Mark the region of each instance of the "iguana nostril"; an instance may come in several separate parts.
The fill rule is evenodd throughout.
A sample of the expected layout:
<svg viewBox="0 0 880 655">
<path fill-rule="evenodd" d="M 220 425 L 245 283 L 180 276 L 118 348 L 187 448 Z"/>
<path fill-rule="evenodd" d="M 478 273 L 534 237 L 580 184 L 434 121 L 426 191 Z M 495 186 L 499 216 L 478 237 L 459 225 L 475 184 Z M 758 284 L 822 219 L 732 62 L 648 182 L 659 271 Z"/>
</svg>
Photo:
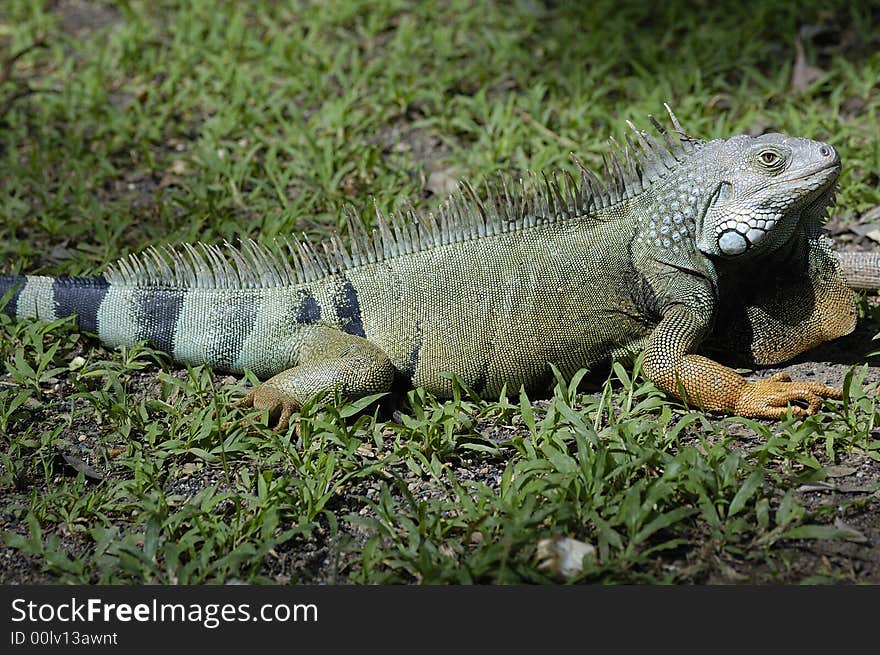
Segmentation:
<svg viewBox="0 0 880 655">
<path fill-rule="evenodd" d="M 832 148 L 826 145 L 822 145 L 819 149 L 819 154 L 823 157 L 828 157 L 832 156 L 834 152 Z"/>
</svg>

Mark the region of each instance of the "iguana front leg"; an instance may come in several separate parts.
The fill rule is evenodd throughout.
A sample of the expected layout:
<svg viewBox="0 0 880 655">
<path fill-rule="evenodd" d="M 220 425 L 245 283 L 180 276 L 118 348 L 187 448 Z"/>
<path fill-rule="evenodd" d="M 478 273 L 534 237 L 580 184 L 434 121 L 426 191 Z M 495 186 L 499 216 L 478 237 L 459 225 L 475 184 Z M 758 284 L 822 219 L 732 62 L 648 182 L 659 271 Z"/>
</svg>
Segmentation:
<svg viewBox="0 0 880 655">
<path fill-rule="evenodd" d="M 707 410 L 729 411 L 741 416 L 755 418 L 777 418 L 784 415 L 789 403 L 804 402 L 808 407 L 792 406 L 792 415 L 799 416 L 816 414 L 823 398 L 842 398 L 840 390 L 810 382 L 793 382 L 786 374 L 777 374 L 766 379 L 750 382 L 731 369 L 703 356 L 694 354 L 706 331 L 705 321 L 701 321 L 695 310 L 677 305 L 665 315 L 652 334 L 646 347 L 643 369 L 648 378 L 665 392 Z"/>
<path fill-rule="evenodd" d="M 274 376 L 253 389 L 242 399 L 236 403 L 236 407 L 252 407 L 259 410 L 268 410 L 271 419 L 276 421 L 274 429 L 278 431 L 286 430 L 293 412 L 298 411 L 307 400 L 322 392 L 330 393 L 337 385 L 341 385 L 343 392 L 347 398 L 355 398 L 388 390 L 393 382 L 395 370 L 387 355 L 377 346 L 364 338 L 348 334 L 334 328 L 318 326 L 307 338 L 300 349 L 299 361 L 297 365 Z"/>
</svg>

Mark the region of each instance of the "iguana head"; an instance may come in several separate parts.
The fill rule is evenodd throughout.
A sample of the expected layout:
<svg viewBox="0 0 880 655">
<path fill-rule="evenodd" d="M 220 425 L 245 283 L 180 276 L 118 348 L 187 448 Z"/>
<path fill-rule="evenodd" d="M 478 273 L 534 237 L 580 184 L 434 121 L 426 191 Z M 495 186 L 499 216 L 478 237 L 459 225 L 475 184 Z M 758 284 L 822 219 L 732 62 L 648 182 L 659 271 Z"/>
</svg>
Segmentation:
<svg viewBox="0 0 880 655">
<path fill-rule="evenodd" d="M 825 143 L 773 133 L 757 137 L 739 136 L 727 140 L 707 142 L 698 155 L 707 162 L 704 169 L 709 195 L 697 221 L 697 248 L 706 255 L 724 258 L 748 258 L 774 251 L 785 244 L 803 221 L 818 222 L 833 197 L 840 168 L 839 156 L 833 147 Z"/>
</svg>

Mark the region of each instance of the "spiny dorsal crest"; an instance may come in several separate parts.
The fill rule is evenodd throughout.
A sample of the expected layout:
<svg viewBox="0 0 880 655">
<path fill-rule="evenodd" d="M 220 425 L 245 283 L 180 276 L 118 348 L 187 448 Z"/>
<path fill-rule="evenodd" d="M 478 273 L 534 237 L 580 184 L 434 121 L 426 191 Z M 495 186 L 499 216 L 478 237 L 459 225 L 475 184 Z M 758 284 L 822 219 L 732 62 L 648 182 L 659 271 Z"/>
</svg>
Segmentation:
<svg viewBox="0 0 880 655">
<path fill-rule="evenodd" d="M 612 151 L 604 157 L 604 182 L 572 155 L 581 175 L 578 180 L 566 172 L 553 172 L 551 176 L 529 173 L 527 180 L 500 176 L 495 184 L 486 184 L 484 198 L 466 181 L 436 213 L 420 213 L 407 204 L 402 211 L 385 216 L 376 206 L 375 228 L 368 230 L 363 218 L 348 209 L 344 215 L 348 235 L 347 244 L 336 233 L 316 247 L 307 239 L 285 238 L 263 245 L 249 239 L 236 246 L 226 242 L 222 246 L 199 243 L 193 245 L 150 247 L 138 255 L 131 255 L 116 262 L 107 271 L 108 280 L 114 285 L 159 288 L 189 288 L 252 289 L 303 284 L 358 267 L 432 248 L 576 217 L 585 217 L 640 194 L 703 144 L 686 134 L 669 106 L 665 104 L 676 138 L 652 116 L 648 116 L 658 138 L 626 121 L 636 138 L 628 136 L 622 147 L 612 138 Z"/>
</svg>

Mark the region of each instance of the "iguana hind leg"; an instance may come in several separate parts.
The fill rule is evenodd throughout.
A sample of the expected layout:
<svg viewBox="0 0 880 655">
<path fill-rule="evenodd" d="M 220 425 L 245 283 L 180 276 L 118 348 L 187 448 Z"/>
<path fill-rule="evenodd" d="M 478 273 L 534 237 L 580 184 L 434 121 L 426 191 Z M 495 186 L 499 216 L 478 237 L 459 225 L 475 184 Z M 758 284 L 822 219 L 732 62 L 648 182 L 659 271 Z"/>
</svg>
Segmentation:
<svg viewBox="0 0 880 655">
<path fill-rule="evenodd" d="M 660 322 L 650 338 L 646 349 L 643 367 L 645 374 L 665 392 L 707 410 L 728 411 L 744 417 L 759 418 L 777 418 L 784 415 L 790 403 L 803 403 L 806 407 L 792 405 L 791 410 L 794 416 L 812 415 L 818 411 L 822 398 L 842 398 L 840 390 L 810 382 L 794 382 L 785 374 L 777 374 L 766 379 L 750 382 L 733 370 L 705 357 L 693 353 L 704 334 L 704 326 L 694 312 L 684 307 L 678 307 L 669 312 Z"/>
<path fill-rule="evenodd" d="M 259 410 L 268 410 L 272 420 L 276 421 L 274 429 L 282 431 L 287 429 L 291 416 L 309 399 L 322 392 L 329 394 L 339 385 L 347 398 L 355 398 L 388 390 L 393 382 L 395 370 L 387 355 L 378 347 L 366 339 L 328 327 L 318 326 L 301 347 L 299 361 L 296 365 L 270 378 L 253 389 L 234 405 L 240 407 L 252 407 Z"/>
</svg>

